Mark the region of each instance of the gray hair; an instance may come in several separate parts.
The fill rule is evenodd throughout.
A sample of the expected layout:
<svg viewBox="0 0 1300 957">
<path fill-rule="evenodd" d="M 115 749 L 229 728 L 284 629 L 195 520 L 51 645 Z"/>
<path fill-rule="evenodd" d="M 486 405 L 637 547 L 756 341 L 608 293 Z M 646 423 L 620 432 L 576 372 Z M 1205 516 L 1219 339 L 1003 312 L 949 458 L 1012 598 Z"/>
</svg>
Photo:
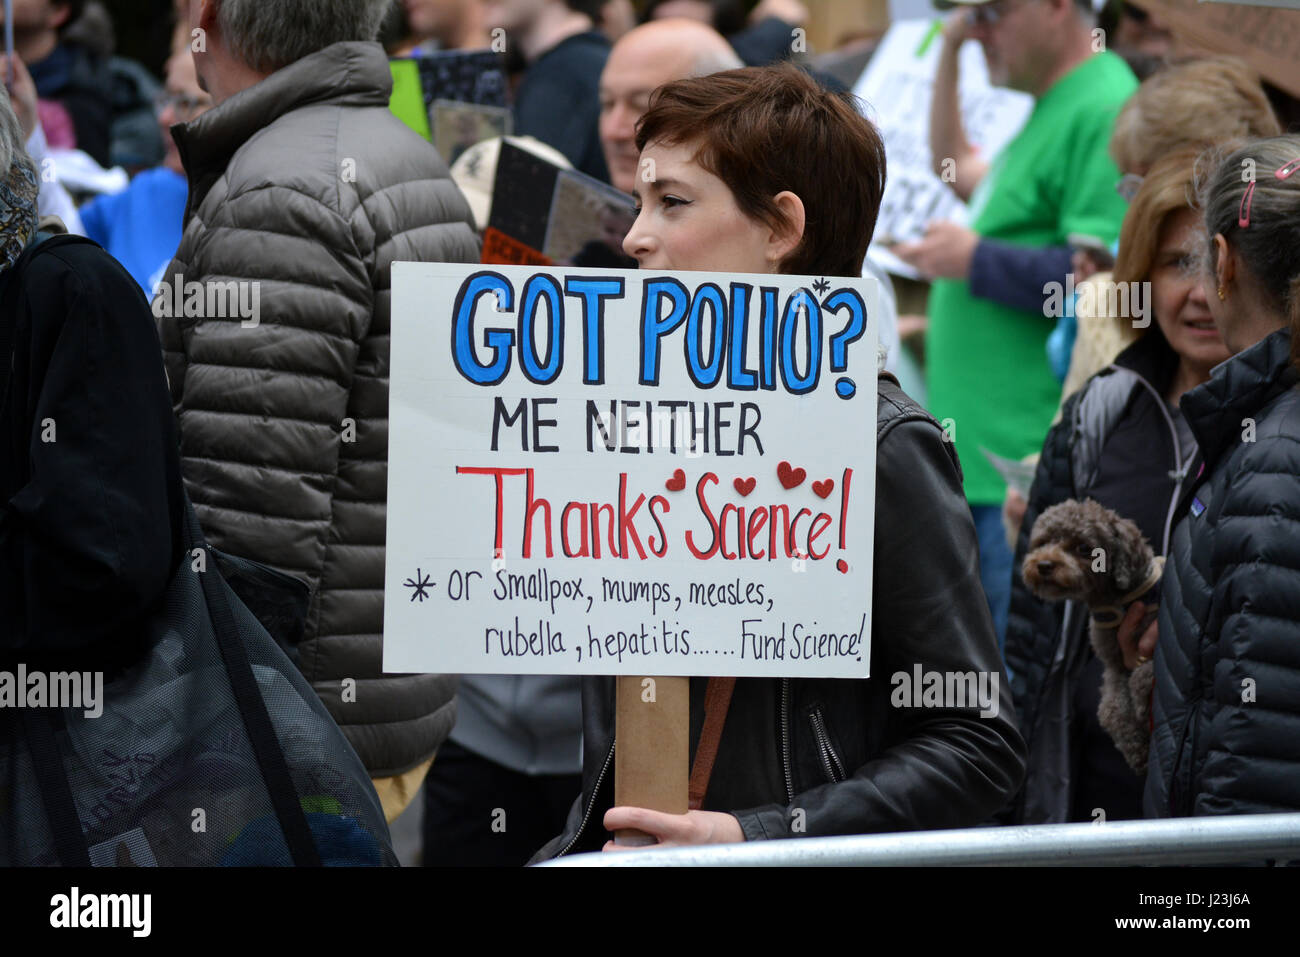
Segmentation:
<svg viewBox="0 0 1300 957">
<path fill-rule="evenodd" d="M 1300 167 L 1282 180 L 1275 174 L 1300 165 L 1300 134 L 1249 140 L 1235 149 L 1231 147 L 1208 151 L 1198 160 L 1194 184 L 1204 217 L 1210 245 L 1208 265 L 1214 266 L 1213 236 L 1220 233 L 1239 254 L 1268 297 L 1289 317 L 1296 331 L 1300 335 L 1300 227 Z M 1244 196 L 1253 182 L 1249 210 L 1243 209 Z M 1239 225 L 1239 215 L 1245 211 L 1248 226 Z"/>
<path fill-rule="evenodd" d="M 375 40 L 391 0 L 220 0 L 217 15 L 218 24 L 231 51 L 250 67 L 262 73 L 273 72 L 337 42 Z"/>
</svg>

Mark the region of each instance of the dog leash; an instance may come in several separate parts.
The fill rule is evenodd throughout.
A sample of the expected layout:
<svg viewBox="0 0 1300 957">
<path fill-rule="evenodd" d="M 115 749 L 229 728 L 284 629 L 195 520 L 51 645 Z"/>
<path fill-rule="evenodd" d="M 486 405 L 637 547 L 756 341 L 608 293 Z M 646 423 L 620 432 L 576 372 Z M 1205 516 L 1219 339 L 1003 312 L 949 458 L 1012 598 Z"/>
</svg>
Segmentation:
<svg viewBox="0 0 1300 957">
<path fill-rule="evenodd" d="M 1091 611 L 1092 621 L 1099 627 L 1109 629 L 1117 628 L 1124 616 L 1129 604 L 1148 591 L 1160 580 L 1165 562 L 1165 556 L 1156 556 L 1153 561 L 1151 568 L 1142 584 L 1122 597 L 1114 604 L 1099 606 Z"/>
</svg>

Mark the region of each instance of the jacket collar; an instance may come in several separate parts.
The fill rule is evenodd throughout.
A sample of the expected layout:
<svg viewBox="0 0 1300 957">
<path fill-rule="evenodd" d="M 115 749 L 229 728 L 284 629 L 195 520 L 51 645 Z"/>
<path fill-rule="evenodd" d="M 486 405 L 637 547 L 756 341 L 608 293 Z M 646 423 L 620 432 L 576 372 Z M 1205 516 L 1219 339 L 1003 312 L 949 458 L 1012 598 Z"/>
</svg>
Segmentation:
<svg viewBox="0 0 1300 957">
<path fill-rule="evenodd" d="M 234 154 L 257 132 L 285 114 L 308 105 L 326 103 L 349 106 L 388 106 L 393 81 L 387 59 L 378 42 L 338 42 L 304 57 L 275 72 L 188 123 L 171 127 L 190 183 L 190 195 L 186 213 L 187 220 L 225 170 Z"/>
<path fill-rule="evenodd" d="M 1300 379 L 1300 374 L 1292 363 L 1290 329 L 1283 327 L 1215 368 L 1209 381 L 1187 392 L 1182 398 L 1180 406 L 1197 440 L 1207 468 L 1215 463 L 1228 445 L 1240 435 L 1243 418 L 1253 415 L 1274 398 L 1293 387 Z"/>
<path fill-rule="evenodd" d="M 1154 388 L 1159 395 L 1164 395 L 1178 366 L 1178 357 L 1158 327 L 1153 324 L 1148 331 L 1121 351 L 1113 362 L 1114 366 L 1128 370 L 1138 375 Z"/>
</svg>

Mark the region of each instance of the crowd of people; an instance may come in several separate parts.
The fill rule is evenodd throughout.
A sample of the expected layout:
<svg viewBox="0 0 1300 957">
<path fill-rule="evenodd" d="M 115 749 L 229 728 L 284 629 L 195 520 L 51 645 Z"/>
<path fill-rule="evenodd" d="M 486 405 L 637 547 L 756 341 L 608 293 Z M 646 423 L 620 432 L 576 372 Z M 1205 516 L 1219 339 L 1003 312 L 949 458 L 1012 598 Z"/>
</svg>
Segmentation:
<svg viewBox="0 0 1300 957">
<path fill-rule="evenodd" d="M 935 175 L 970 208 L 968 223 L 938 221 L 889 248 L 922 279 L 892 278 L 869 251 L 890 168 L 884 138 L 842 77 L 846 53 L 805 49 L 810 10 L 797 0 L 633 3 L 627 0 L 206 0 L 176 3 L 173 45 L 162 78 L 116 56 L 102 7 L 77 0 L 14 0 L 14 52 L 0 109 L 0 344 L 10 351 L 0 394 L 0 661 L 119 662 L 150 653 L 143 638 L 184 552 L 187 500 L 213 547 L 292 575 L 311 588 L 293 659 L 363 763 L 389 822 L 421 800 L 425 865 L 514 864 L 618 847 L 607 833 L 636 828 L 662 846 L 952 827 L 1300 810 L 1300 535 L 1300 173 L 1300 114 L 1295 97 L 1237 57 L 1187 51 L 1139 0 L 945 0 L 928 124 Z M 477 263 L 485 225 L 470 177 L 392 113 L 390 59 L 485 47 L 504 55 L 516 140 L 636 198 L 637 216 L 621 248 L 641 269 L 878 278 L 880 353 L 876 447 L 871 679 L 735 679 L 707 791 L 685 815 L 614 805 L 614 680 L 607 677 L 393 674 L 382 672 L 392 262 Z M 1131 602 L 1114 632 L 1128 670 L 1154 662 L 1148 768 L 1136 775 L 1098 719 L 1103 664 L 1089 643 L 1089 609 L 1037 597 L 1022 575 L 1038 516 L 1068 499 L 1095 501 L 1132 521 L 1166 564 L 1158 595 Z M 978 43 L 992 84 L 1033 98 L 1026 124 L 993 156 L 969 137 L 962 111 L 962 47 Z M 896 707 L 888 674 L 921 671 L 1004 675 L 992 714 L 965 700 L 923 710 Z M 244 311 L 215 315 L 178 306 L 191 282 L 233 288 Z M 691 753 L 703 738 L 714 679 L 690 679 Z M 1026 495 L 1015 491 L 985 452 L 1037 464 Z M 924 364 L 923 400 L 898 386 L 899 361 Z M 849 37 L 855 70 L 867 63 L 879 35 Z M 1045 301 L 1061 285 L 1077 291 L 1059 322 Z M 0 749 L 23 729 L 0 712 Z M 64 232 L 99 244 L 49 242 Z"/>
</svg>

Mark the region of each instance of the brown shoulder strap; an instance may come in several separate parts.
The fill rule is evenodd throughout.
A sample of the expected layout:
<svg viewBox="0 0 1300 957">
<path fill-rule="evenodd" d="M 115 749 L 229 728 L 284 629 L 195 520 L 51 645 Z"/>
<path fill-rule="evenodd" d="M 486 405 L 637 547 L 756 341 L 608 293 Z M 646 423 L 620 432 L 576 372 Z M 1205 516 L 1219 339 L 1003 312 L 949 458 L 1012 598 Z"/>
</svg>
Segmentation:
<svg viewBox="0 0 1300 957">
<path fill-rule="evenodd" d="M 699 810 L 706 794 L 736 679 L 734 678 L 711 677 L 708 681 L 704 705 L 705 716 L 691 771 L 688 788 L 688 807 L 692 810 Z"/>
</svg>

